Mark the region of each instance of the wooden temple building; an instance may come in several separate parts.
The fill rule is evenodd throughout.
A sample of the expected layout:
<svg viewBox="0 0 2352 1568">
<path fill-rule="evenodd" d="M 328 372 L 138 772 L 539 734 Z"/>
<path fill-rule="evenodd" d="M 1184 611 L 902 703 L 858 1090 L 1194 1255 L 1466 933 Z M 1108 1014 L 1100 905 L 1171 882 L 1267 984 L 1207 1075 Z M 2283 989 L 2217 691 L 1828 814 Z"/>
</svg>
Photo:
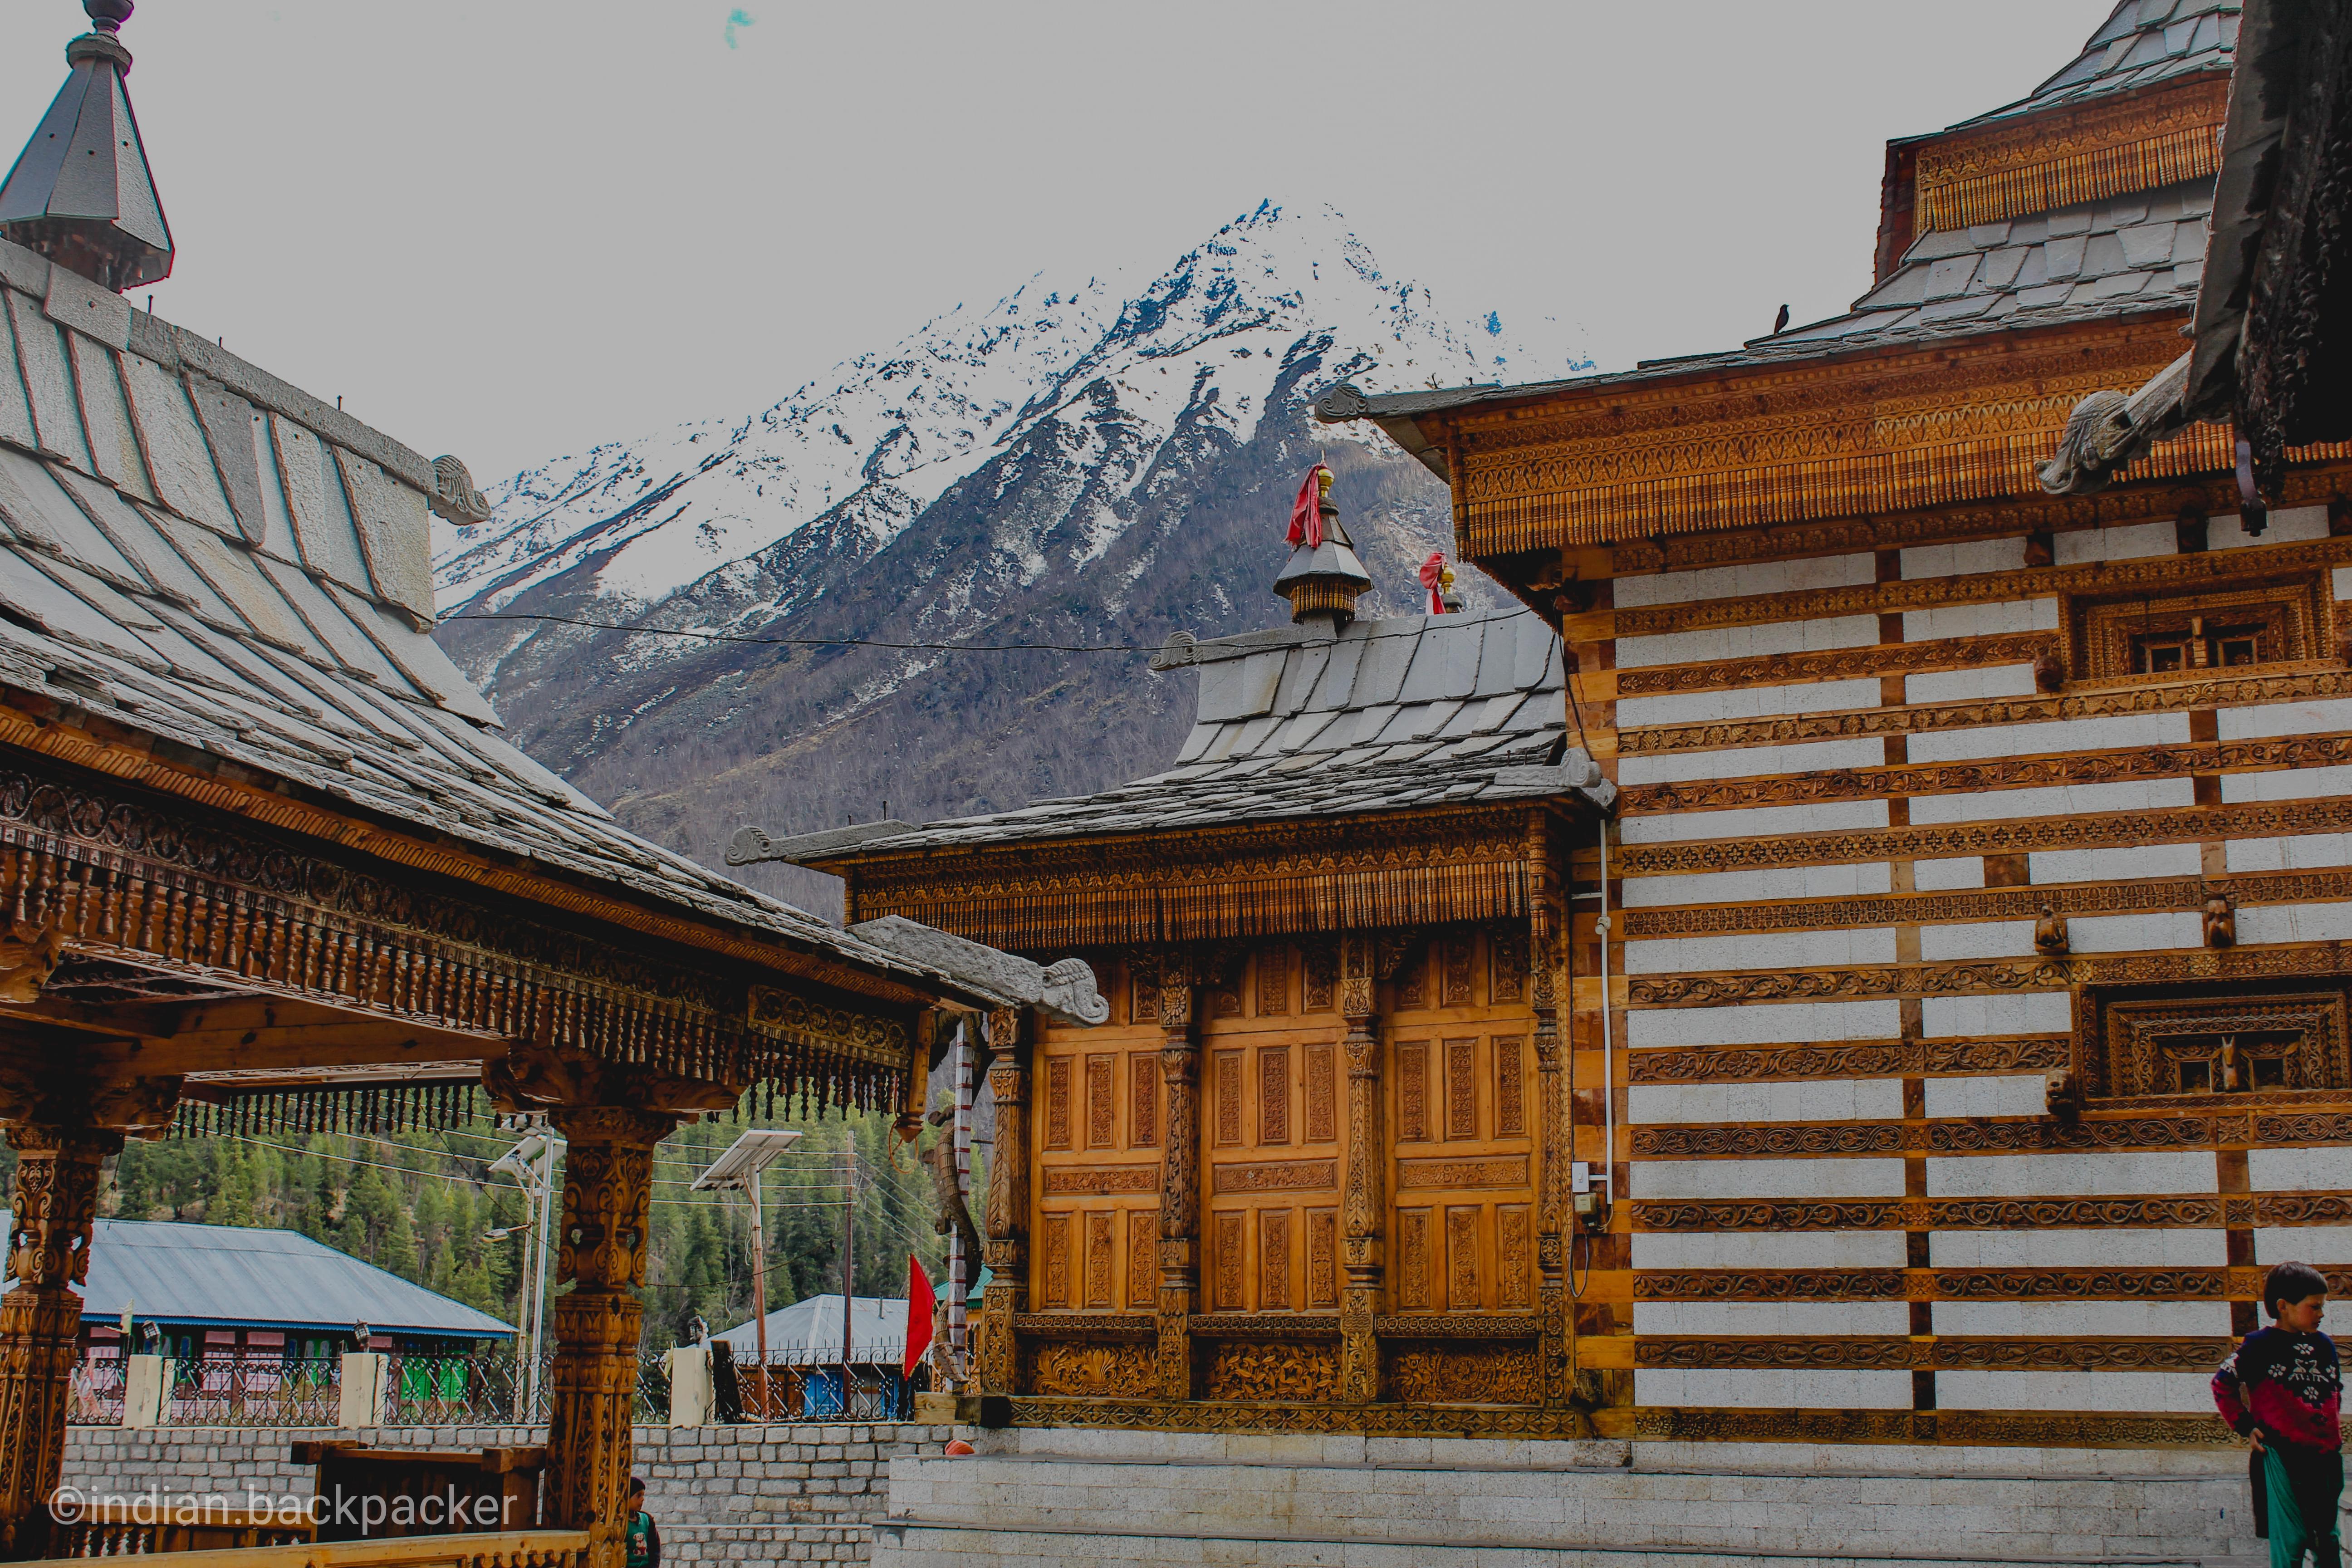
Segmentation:
<svg viewBox="0 0 2352 1568">
<path fill-rule="evenodd" d="M 1016 952 L 1083 952 L 1107 979 L 1115 1016 L 1091 1031 L 1052 1025 L 990 1043 L 996 1124 L 985 1228 L 992 1277 L 979 1328 L 977 1374 L 982 1391 L 1013 1394 L 1015 1420 L 1237 1429 L 1579 1432 L 1570 1277 L 1596 1260 L 1576 1238 L 1568 1105 L 1605 1115 L 1600 1057 L 1578 1067 L 1562 1047 L 1569 865 L 1598 856 L 1597 825 L 1613 793 L 1577 739 L 1556 635 L 1534 612 L 1354 619 L 1367 578 L 1327 492 L 1318 537 L 1302 540 L 1275 584 L 1293 606 L 1291 626 L 1214 640 L 1172 639 L 1152 667 L 1199 671 L 1197 721 L 1170 770 L 1097 795 L 927 826 L 878 823 L 781 841 L 747 828 L 730 860 L 786 859 L 842 876 L 851 921 L 905 916 Z"/>
<path fill-rule="evenodd" d="M 2077 58 L 2021 102 L 1888 149 L 1874 285 L 1849 313 L 1717 353 L 1553 384 L 1320 399 L 1326 420 L 1370 420 L 1450 484 L 1458 546 L 1566 638 L 1594 754 L 1618 784 L 1606 932 L 1580 904 L 1570 936 L 1582 973 L 1606 969 L 1566 1024 L 1580 1062 L 1609 1040 L 1622 1063 L 1615 1132 L 1580 1121 L 1577 1157 L 1609 1162 L 1613 1206 L 1592 1289 L 1609 1322 L 1571 1347 L 1607 1391 L 1598 1425 L 1648 1436 L 2112 1446 L 2228 1442 L 2204 1386 L 2231 1338 L 2254 1327 L 2262 1271 L 2296 1258 L 2352 1281 L 2352 460 L 2340 350 L 2322 251 L 2342 206 L 2342 5 L 2254 5 L 2245 21 L 2265 42 L 2231 81 L 2240 7 L 2216 0 L 2123 0 Z"/>
<path fill-rule="evenodd" d="M 498 738 L 496 715 L 433 644 L 427 510 L 478 518 L 483 503 L 455 458 L 432 460 L 121 296 L 169 272 L 172 246 L 123 86 L 127 0 L 87 0 L 94 29 L 67 47 L 72 74 L 0 190 L 0 1122 L 18 1156 L 0 1322 L 0 1557 L 40 1556 L 65 1440 L 68 1392 L 103 1163 L 129 1139 L 182 1130 L 380 1130 L 436 1124 L 481 1108 L 542 1117 L 568 1138 L 559 1244 L 545 1540 L 511 1559 L 619 1568 L 654 1146 L 683 1120 L 793 1096 L 804 1105 L 896 1109 L 920 1081 L 941 1014 L 1055 1005 L 1073 1017 L 1100 1011 L 1083 967 L 1054 972 L 904 924 L 845 933 L 624 831 L 606 812 Z"/>
</svg>

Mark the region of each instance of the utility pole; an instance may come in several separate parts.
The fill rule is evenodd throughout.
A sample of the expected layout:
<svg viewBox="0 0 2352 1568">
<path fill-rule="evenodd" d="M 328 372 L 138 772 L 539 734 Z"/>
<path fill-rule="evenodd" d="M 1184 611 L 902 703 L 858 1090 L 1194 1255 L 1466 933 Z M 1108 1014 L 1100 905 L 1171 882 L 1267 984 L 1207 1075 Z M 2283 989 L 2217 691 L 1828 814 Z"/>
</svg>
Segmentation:
<svg viewBox="0 0 2352 1568">
<path fill-rule="evenodd" d="M 524 1379 L 523 1423 L 535 1422 L 539 1413 L 541 1352 L 544 1324 L 546 1290 L 552 1242 L 553 1166 L 561 1140 L 549 1132 L 533 1132 L 491 1164 L 490 1171 L 512 1175 L 522 1187 L 534 1216 L 529 1227 L 530 1249 L 522 1265 L 524 1298 L 518 1325 L 529 1346 Z"/>
<path fill-rule="evenodd" d="M 857 1190 L 857 1163 L 854 1129 L 844 1129 L 847 1132 L 845 1169 L 846 1191 L 844 1211 L 843 1276 L 844 1293 L 844 1342 L 841 1363 L 842 1383 L 841 1418 L 845 1421 L 851 1419 L 852 1337 L 854 1326 L 854 1218 Z"/>
<path fill-rule="evenodd" d="M 756 1343 L 760 1373 L 759 1392 L 760 1419 L 771 1418 L 764 1276 L 765 1271 L 763 1171 L 799 1140 L 801 1132 L 792 1130 L 756 1128 L 744 1131 L 693 1183 L 690 1190 L 734 1190 L 744 1193 L 750 1200 Z"/>
</svg>

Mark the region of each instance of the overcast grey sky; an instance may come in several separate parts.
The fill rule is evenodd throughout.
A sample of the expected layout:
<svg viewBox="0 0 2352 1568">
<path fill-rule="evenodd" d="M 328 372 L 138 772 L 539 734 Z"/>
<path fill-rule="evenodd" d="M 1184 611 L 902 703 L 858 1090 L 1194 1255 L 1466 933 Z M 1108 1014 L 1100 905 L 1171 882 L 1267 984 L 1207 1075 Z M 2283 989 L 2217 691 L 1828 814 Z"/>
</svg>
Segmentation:
<svg viewBox="0 0 2352 1568">
<path fill-rule="evenodd" d="M 484 482 L 546 457 L 692 418 L 762 409 L 843 357 L 885 345 L 959 300 L 993 300 L 1038 269 L 1160 267 L 1262 198 L 1338 205 L 1391 272 L 1426 282 L 1446 310 L 1575 321 L 1601 366 L 1724 346 L 1767 330 L 1784 300 L 1800 321 L 1837 311 L 1865 287 L 1885 138 L 1929 130 L 2021 95 L 2071 58 L 2112 1 L 1716 0 L 1521 3 L 809 4 L 805 1 L 142 0 L 123 37 L 138 58 L 130 84 L 180 256 L 155 308 L 430 454 L 456 451 Z M 63 78 L 62 44 L 83 25 L 76 0 L 0 0 L 0 158 L 14 156 Z"/>
</svg>

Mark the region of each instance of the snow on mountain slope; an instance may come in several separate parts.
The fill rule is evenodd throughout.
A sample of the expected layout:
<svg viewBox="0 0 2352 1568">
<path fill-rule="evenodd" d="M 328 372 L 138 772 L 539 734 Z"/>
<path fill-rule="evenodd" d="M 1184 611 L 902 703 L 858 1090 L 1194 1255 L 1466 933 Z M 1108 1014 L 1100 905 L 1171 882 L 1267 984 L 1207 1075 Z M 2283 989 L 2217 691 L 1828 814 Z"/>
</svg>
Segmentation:
<svg viewBox="0 0 2352 1568">
<path fill-rule="evenodd" d="M 1426 290 L 1383 276 L 1368 249 L 1330 209 L 1299 216 L 1265 203 L 1138 289 L 1118 273 L 1057 285 L 1042 274 L 984 310 L 958 306 L 889 349 L 838 365 L 835 387 L 803 386 L 775 406 L 739 423 L 703 422 L 639 441 L 608 443 L 526 471 L 492 489 L 493 519 L 467 529 L 436 523 L 436 568 L 444 606 L 493 607 L 592 560 L 593 595 L 610 608 L 650 606 L 716 569 L 765 550 L 823 516 L 869 552 L 888 543 L 942 493 L 1042 419 L 1078 428 L 1089 416 L 1076 389 L 1107 379 L 1129 417 L 1166 433 L 1192 407 L 1246 442 L 1287 353 L 1306 332 L 1322 330 L 1367 363 L 1360 380 L 1385 388 L 1506 378 L 1516 360 L 1495 318 L 1464 330 L 1435 315 Z M 1095 524 L 1096 554 L 1119 525 L 1107 513 Z"/>
</svg>

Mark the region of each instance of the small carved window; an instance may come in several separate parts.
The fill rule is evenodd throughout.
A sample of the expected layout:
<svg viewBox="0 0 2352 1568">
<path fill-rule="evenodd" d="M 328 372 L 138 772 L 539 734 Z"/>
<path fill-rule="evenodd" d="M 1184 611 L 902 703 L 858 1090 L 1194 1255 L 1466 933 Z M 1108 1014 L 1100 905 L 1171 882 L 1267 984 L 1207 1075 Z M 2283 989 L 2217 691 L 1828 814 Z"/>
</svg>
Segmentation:
<svg viewBox="0 0 2352 1568">
<path fill-rule="evenodd" d="M 2169 1101 L 2352 1089 L 2352 1038 L 2344 988 L 2334 984 L 2263 994 L 2183 988 L 2123 990 L 2097 997 L 2091 1037 L 2084 1041 L 2089 1092 L 2105 1097 Z"/>
<path fill-rule="evenodd" d="M 2068 608 L 2074 674 L 2081 678 L 2171 677 L 2319 658 L 2330 608 L 2320 575 L 2311 573 L 2289 581 L 2216 588 L 2200 593 L 2073 600 Z"/>
</svg>

